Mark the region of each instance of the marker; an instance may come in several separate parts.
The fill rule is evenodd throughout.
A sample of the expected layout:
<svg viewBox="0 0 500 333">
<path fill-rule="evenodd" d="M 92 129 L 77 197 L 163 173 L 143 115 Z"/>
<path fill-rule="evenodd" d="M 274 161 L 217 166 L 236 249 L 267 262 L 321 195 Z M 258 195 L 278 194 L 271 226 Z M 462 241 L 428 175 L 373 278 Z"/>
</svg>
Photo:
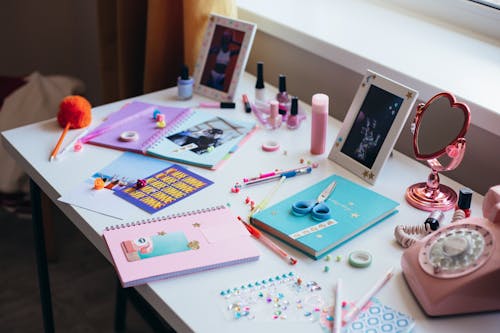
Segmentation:
<svg viewBox="0 0 500 333">
<path fill-rule="evenodd" d="M 200 109 L 201 108 L 220 108 L 225 109 L 229 108 L 234 109 L 236 106 L 234 102 L 203 102 L 199 104 Z"/>
<path fill-rule="evenodd" d="M 250 103 L 246 94 L 242 94 L 244 95 L 242 96 L 245 109 L 246 113 L 250 113 L 252 110 Z"/>
<path fill-rule="evenodd" d="M 276 244 L 270 239 L 262 234 L 259 230 L 243 220 L 239 215 L 237 220 L 240 220 L 246 228 L 250 233 L 250 234 L 270 248 L 273 252 L 277 253 L 277 254 L 291 265 L 295 265 L 297 263 L 297 259 L 294 258 Z"/>
<path fill-rule="evenodd" d="M 352 306 L 343 318 L 343 324 L 346 325 L 356 318 L 361 311 L 368 303 L 373 296 L 378 293 L 387 282 L 391 279 L 394 274 L 392 266 L 387 273 L 380 280 L 376 282 L 374 286 Z"/>
<path fill-rule="evenodd" d="M 342 324 L 342 313 L 341 308 L 342 310 L 341 291 L 342 279 L 338 277 L 335 292 L 335 302 L 334 317 L 334 321 L 333 332 L 335 333 L 339 333 L 341 332 Z"/>
<path fill-rule="evenodd" d="M 308 166 L 309 167 L 302 167 L 285 171 L 278 172 L 272 173 L 264 174 L 264 176 L 256 177 L 249 179 L 245 179 L 242 184 L 239 183 L 235 185 L 236 188 L 240 188 L 255 185 L 261 184 L 273 181 L 278 180 L 283 176 L 286 178 L 289 178 L 300 175 L 308 174 L 312 172 L 312 167 Z"/>
</svg>

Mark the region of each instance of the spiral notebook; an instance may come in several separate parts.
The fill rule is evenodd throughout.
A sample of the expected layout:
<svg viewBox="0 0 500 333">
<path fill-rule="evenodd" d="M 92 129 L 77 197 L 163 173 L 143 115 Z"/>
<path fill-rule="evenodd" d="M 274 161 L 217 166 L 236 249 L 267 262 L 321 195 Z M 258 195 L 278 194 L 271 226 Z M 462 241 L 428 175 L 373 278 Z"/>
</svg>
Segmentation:
<svg viewBox="0 0 500 333">
<path fill-rule="evenodd" d="M 159 280 L 226 266 L 257 260 L 260 255 L 249 234 L 242 224 L 238 222 L 228 207 L 223 206 L 203 209 L 112 226 L 105 229 L 103 236 L 112 257 L 115 269 L 123 287 L 135 286 Z"/>
<path fill-rule="evenodd" d="M 256 125 L 255 121 L 244 121 L 223 115 L 213 115 L 203 111 L 193 110 L 191 114 L 180 124 L 176 128 L 176 129 L 155 142 L 146 152 L 147 154 L 173 161 L 210 169 L 216 169 L 225 161 L 248 139 L 255 129 Z"/>
<path fill-rule="evenodd" d="M 87 137 L 93 137 L 88 141 L 89 143 L 115 149 L 144 153 L 149 147 L 166 134 L 175 129 L 175 127 L 191 114 L 190 108 L 183 108 L 163 106 L 137 101 L 132 101 L 124 106 L 119 110 L 109 115 L 104 122 L 95 128 Z M 154 117 L 155 111 L 164 115 L 165 127 L 160 127 Z M 122 134 L 127 133 L 135 133 L 134 140 L 121 138 Z"/>
</svg>

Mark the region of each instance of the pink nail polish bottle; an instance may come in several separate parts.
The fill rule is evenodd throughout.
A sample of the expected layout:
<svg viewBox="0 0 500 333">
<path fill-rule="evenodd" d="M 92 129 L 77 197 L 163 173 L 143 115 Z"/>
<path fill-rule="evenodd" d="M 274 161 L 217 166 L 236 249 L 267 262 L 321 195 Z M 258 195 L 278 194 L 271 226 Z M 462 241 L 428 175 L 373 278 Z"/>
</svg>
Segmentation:
<svg viewBox="0 0 500 333">
<path fill-rule="evenodd" d="M 280 127 L 282 123 L 282 117 L 279 113 L 279 103 L 276 101 L 270 101 L 270 116 L 268 121 L 272 129 L 276 129 Z"/>
<path fill-rule="evenodd" d="M 290 129 L 294 129 L 298 128 L 300 123 L 298 117 L 297 118 L 298 110 L 298 101 L 297 97 L 292 97 L 291 102 L 291 106 L 290 113 L 287 119 L 287 127 Z"/>
<path fill-rule="evenodd" d="M 328 95 L 319 93 L 312 96 L 312 105 L 311 112 L 312 116 L 311 135 L 311 146 L 310 150 L 311 154 L 323 154 L 325 151 L 327 129 L 328 119 L 329 97 Z"/>
<path fill-rule="evenodd" d="M 286 75 L 280 74 L 279 77 L 279 92 L 276 97 L 276 98 L 279 103 L 279 112 L 282 116 L 285 119 L 288 112 L 288 105 L 290 101 L 289 96 L 286 90 Z"/>
</svg>

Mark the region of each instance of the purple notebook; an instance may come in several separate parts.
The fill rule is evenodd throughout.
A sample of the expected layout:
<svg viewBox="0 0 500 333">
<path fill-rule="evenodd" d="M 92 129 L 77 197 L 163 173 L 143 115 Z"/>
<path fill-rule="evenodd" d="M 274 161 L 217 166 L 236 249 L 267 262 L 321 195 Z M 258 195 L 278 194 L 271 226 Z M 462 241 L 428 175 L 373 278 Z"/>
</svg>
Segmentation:
<svg viewBox="0 0 500 333">
<path fill-rule="evenodd" d="M 105 121 L 86 136 L 90 137 L 102 130 L 104 132 L 88 140 L 89 143 L 116 149 L 136 152 L 139 153 L 145 153 L 148 148 L 158 140 L 173 130 L 176 129 L 191 112 L 190 108 L 182 108 L 162 106 L 136 101 L 127 104 L 117 111 L 109 115 Z M 156 110 L 164 115 L 166 126 L 162 128 L 158 127 L 153 115 Z M 123 133 L 126 138 L 134 137 L 136 139 L 128 141 L 121 137 Z M 126 133 L 129 133 L 128 137 Z"/>
</svg>

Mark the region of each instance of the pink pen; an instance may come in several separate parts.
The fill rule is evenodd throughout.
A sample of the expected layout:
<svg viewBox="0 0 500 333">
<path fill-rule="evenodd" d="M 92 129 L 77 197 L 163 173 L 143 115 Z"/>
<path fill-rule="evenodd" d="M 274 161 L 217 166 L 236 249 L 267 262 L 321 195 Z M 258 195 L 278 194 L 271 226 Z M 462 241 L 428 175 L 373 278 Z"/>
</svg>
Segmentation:
<svg viewBox="0 0 500 333">
<path fill-rule="evenodd" d="M 250 234 L 270 248 L 272 251 L 276 253 L 282 258 L 290 264 L 294 266 L 297 262 L 297 259 L 294 258 L 276 244 L 270 239 L 262 234 L 259 230 L 243 220 L 239 215 L 237 220 L 240 220 L 250 233 Z"/>
<path fill-rule="evenodd" d="M 253 181 L 259 179 L 267 178 L 273 176 L 277 174 L 276 172 L 269 172 L 267 173 L 261 173 L 259 176 L 250 178 L 244 178 L 243 181 L 245 183 Z"/>
<path fill-rule="evenodd" d="M 198 107 L 203 108 L 230 108 L 234 109 L 236 107 L 234 102 L 201 102 Z"/>
</svg>

